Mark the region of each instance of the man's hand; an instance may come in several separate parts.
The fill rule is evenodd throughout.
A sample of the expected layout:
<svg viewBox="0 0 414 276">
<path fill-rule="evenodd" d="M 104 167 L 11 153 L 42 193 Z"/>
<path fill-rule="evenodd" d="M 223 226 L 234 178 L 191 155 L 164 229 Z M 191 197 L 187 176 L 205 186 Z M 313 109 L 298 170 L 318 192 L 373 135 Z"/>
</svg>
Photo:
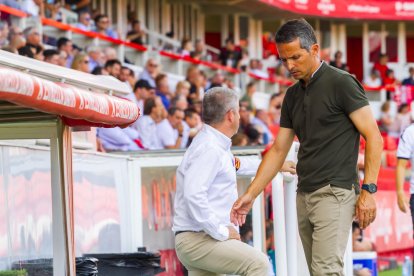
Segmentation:
<svg viewBox="0 0 414 276">
<path fill-rule="evenodd" d="M 398 204 L 399 208 L 402 212 L 407 213 L 407 211 L 409 208 L 409 200 L 404 193 L 404 191 L 399 191 L 398 193 L 397 191 Z"/>
<path fill-rule="evenodd" d="M 241 240 L 240 234 L 237 231 L 233 226 L 227 226 L 227 227 L 229 230 L 229 238 L 227 239 L 232 239 Z"/>
<path fill-rule="evenodd" d="M 245 194 L 238 198 L 234 204 L 233 205 L 230 215 L 230 219 L 233 224 L 241 226 L 245 223 L 246 220 L 246 216 L 249 212 L 254 202 L 254 198 L 250 195 L 246 193 Z"/>
<path fill-rule="evenodd" d="M 280 171 L 283 172 L 288 172 L 292 174 L 296 174 L 296 163 L 295 163 L 292 161 L 285 161 Z"/>
<path fill-rule="evenodd" d="M 376 204 L 374 196 L 366 190 L 362 190 L 356 204 L 356 216 L 358 221 L 361 228 L 364 229 L 370 225 L 375 219 L 376 215 Z"/>
</svg>

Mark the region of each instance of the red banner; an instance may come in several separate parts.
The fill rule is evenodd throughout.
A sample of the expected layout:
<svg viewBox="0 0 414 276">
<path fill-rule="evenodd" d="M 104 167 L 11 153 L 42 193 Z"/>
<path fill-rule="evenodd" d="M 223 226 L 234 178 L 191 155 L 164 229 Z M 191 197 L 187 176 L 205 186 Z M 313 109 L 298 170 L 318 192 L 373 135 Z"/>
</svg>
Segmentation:
<svg viewBox="0 0 414 276">
<path fill-rule="evenodd" d="M 8 101 L 16 104 L 48 113 L 69 118 L 68 122 L 70 122 L 74 125 L 88 125 L 110 127 L 119 126 L 124 127 L 130 125 L 138 119 L 139 115 L 139 108 L 131 101 L 101 93 L 97 93 L 77 88 L 68 84 L 56 83 L 13 70 L 4 68 L 0 68 L 0 100 Z"/>
<path fill-rule="evenodd" d="M 391 0 L 385 1 L 365 0 L 259 0 L 262 2 L 275 6 L 280 9 L 286 10 L 295 13 L 307 15 L 328 17 L 333 18 L 368 19 L 399 20 L 414 20 L 414 1 L 397 1 Z"/>
<path fill-rule="evenodd" d="M 376 196 L 377 208 L 377 214 L 376 219 L 364 232 L 364 236 L 368 237 L 373 242 L 374 242 L 378 253 L 401 250 L 413 247 L 413 228 L 410 213 L 402 213 L 399 209 L 397 202 L 397 196 L 395 191 L 378 191 Z M 406 196 L 409 196 L 408 192 Z"/>
</svg>

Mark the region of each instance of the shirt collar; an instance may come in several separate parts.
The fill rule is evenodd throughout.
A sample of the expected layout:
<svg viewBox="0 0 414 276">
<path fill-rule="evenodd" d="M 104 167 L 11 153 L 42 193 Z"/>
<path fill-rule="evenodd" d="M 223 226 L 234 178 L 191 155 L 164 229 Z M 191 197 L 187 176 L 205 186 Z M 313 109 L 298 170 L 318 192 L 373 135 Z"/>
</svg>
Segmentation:
<svg viewBox="0 0 414 276">
<path fill-rule="evenodd" d="M 206 133 L 210 134 L 216 138 L 216 140 L 221 147 L 226 150 L 230 149 L 232 143 L 231 139 L 216 129 L 206 124 L 204 124 L 204 129 L 206 132 Z"/>
<path fill-rule="evenodd" d="M 317 73 L 324 63 L 324 61 L 321 61 L 319 66 L 311 76 L 312 79 L 316 73 Z"/>
</svg>

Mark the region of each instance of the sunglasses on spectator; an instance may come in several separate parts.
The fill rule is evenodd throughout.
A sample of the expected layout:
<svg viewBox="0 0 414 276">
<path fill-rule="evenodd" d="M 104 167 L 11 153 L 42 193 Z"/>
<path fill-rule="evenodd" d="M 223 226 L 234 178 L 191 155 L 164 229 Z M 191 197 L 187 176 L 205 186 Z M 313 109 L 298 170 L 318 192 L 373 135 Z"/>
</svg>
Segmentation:
<svg viewBox="0 0 414 276">
<path fill-rule="evenodd" d="M 158 67 L 158 64 L 149 64 L 150 67 Z"/>
<path fill-rule="evenodd" d="M 88 64 L 89 62 L 89 60 L 83 60 L 84 65 L 85 64 Z"/>
</svg>

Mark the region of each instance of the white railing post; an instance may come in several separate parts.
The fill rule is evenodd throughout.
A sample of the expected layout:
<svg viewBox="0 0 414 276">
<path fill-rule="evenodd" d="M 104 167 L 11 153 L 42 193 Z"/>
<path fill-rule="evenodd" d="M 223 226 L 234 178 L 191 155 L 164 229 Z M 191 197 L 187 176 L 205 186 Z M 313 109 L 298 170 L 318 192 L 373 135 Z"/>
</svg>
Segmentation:
<svg viewBox="0 0 414 276">
<path fill-rule="evenodd" d="M 272 194 L 273 202 L 272 202 L 274 222 L 273 221 L 274 229 L 274 241 L 275 245 L 276 273 L 277 276 L 288 276 L 287 249 L 286 238 L 285 215 L 285 209 L 283 187 L 283 178 L 282 174 L 278 173 L 272 182 Z"/>
</svg>

